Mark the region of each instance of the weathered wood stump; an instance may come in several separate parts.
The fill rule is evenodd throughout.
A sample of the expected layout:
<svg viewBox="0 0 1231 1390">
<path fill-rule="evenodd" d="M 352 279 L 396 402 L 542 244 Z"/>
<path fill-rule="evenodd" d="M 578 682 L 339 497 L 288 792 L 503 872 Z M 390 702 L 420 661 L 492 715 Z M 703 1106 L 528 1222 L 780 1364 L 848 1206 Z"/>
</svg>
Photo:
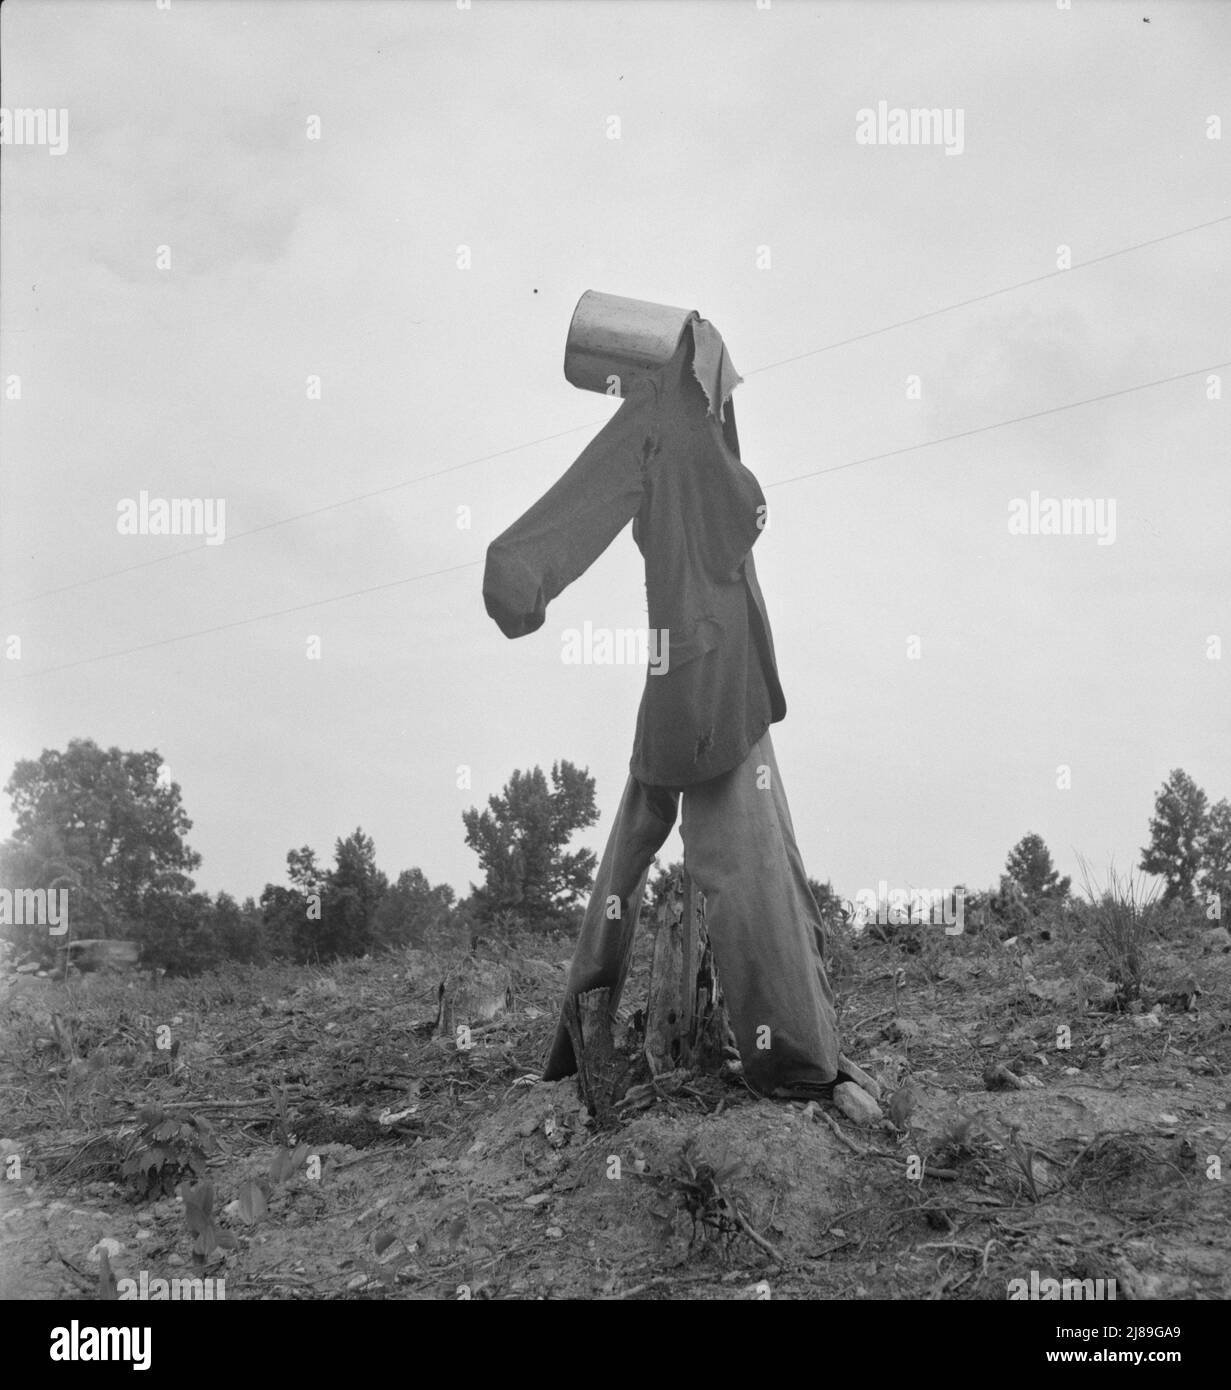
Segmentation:
<svg viewBox="0 0 1231 1390">
<path fill-rule="evenodd" d="M 643 1055 L 653 1078 L 693 1070 L 716 1075 L 733 1041 L 704 921 L 704 902 L 686 874 L 675 882 L 667 902 L 660 909 L 646 1010 Z M 609 989 L 599 988 L 566 1000 L 562 1016 L 573 1046 L 581 1095 L 599 1127 L 613 1122 L 616 1104 L 635 1067 L 616 1047 Z"/>
<path fill-rule="evenodd" d="M 582 1097 L 599 1127 L 609 1124 L 613 1115 L 617 1077 L 620 1068 L 614 1045 L 610 1011 L 610 991 L 606 988 L 599 988 L 570 998 L 565 1005 L 564 1021 L 572 1043 L 578 1067 L 578 1082 Z"/>
<path fill-rule="evenodd" d="M 646 1024 L 645 1055 L 654 1076 L 681 1068 L 716 1073 L 724 1059 L 730 1031 L 705 922 L 704 900 L 686 872 L 675 884 L 669 900 L 662 909 L 652 965 Z"/>
<path fill-rule="evenodd" d="M 437 1014 L 434 1030 L 435 1036 L 454 1037 L 458 1026 L 463 1025 L 470 1027 L 492 1020 L 512 1007 L 512 977 L 507 967 L 468 955 L 462 958 L 439 985 Z"/>
</svg>

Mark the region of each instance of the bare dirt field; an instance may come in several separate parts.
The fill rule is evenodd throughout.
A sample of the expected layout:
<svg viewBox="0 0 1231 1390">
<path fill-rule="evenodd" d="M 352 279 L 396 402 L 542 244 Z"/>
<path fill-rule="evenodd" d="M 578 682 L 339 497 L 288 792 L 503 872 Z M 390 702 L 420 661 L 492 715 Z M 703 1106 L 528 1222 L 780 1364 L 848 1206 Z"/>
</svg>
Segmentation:
<svg viewBox="0 0 1231 1390">
<path fill-rule="evenodd" d="M 568 942 L 533 938 L 495 963 L 511 980 L 511 1007 L 473 1029 L 469 1051 L 433 1033 L 439 984 L 456 962 L 418 950 L 316 970 L 278 967 L 149 985 L 9 977 L 0 996 L 1 1138 L 9 1180 L 0 1186 L 3 1298 L 114 1297 L 126 1280 L 223 1279 L 226 1300 L 583 1299 L 1006 1299 L 1014 1279 L 1114 1280 L 1117 1299 L 1218 1300 L 1231 1296 L 1231 1182 L 1223 1175 L 1231 1132 L 1231 955 L 1224 930 L 1195 927 L 1146 947 L 1141 996 L 1126 1007 L 1102 973 L 1098 945 L 1079 938 L 1005 944 L 988 932 L 950 936 L 931 928 L 844 940 L 834 963 L 845 1052 L 891 1092 L 908 1080 L 917 1101 L 905 1124 L 856 1125 L 834 1106 L 758 1100 L 737 1077 L 671 1077 L 628 1094 L 613 1127 L 601 1132 L 579 1104 L 575 1082 L 536 1082 L 565 981 Z M 621 1014 L 644 1003 L 649 943 L 643 936 Z"/>
</svg>

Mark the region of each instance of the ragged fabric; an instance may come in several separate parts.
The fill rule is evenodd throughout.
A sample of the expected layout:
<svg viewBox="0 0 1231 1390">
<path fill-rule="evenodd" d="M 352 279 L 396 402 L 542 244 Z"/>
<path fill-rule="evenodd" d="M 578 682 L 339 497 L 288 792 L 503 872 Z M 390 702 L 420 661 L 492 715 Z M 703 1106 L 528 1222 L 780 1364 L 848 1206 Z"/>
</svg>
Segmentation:
<svg viewBox="0 0 1231 1390">
<path fill-rule="evenodd" d="M 716 328 L 693 315 L 669 363 L 634 383 L 619 410 L 560 480 L 489 547 L 483 589 L 486 609 L 510 638 L 541 628 L 549 602 L 592 564 L 630 519 L 645 565 L 649 625 L 658 631 L 659 662 L 650 670 L 638 715 L 629 779 L 597 875 L 569 976 L 566 998 L 605 985 L 614 1004 L 624 987 L 646 875 L 674 823 L 682 792 L 685 860 L 707 903 L 707 927 L 747 1081 L 765 1095 L 815 1087 L 819 1093 L 838 1076 L 839 1042 L 832 994 L 821 958 L 821 921 L 801 861 L 767 729 L 786 714 L 767 615 L 751 552 L 767 518 L 762 488 L 741 459 L 731 394 L 740 380 Z M 544 1074 L 549 1081 L 576 1070 L 571 1041 L 561 1019 Z M 622 905 L 618 921 L 608 914 L 613 895 Z"/>
<path fill-rule="evenodd" d="M 693 368 L 694 376 L 706 394 L 709 413 L 717 416 L 720 422 L 725 420 L 725 404 L 735 388 L 743 379 L 736 371 L 721 337 L 716 328 L 706 320 L 697 319 L 692 325 L 694 345 Z"/>
<path fill-rule="evenodd" d="M 768 731 L 740 766 L 713 780 L 684 790 L 681 830 L 689 872 L 706 900 L 706 924 L 728 1013 L 749 1084 L 763 1095 L 824 1087 L 838 1076 L 839 1040 L 833 996 L 821 956 L 822 925 L 801 859 Z M 679 794 L 629 779 L 601 862 L 570 969 L 565 999 L 595 988 L 609 987 L 614 1010 L 626 980 L 647 873 L 675 822 Z M 577 1070 L 571 1039 L 560 1016 L 543 1079 L 556 1080 Z M 620 903 L 619 919 L 612 919 L 609 906 L 614 896 Z"/>
<path fill-rule="evenodd" d="M 766 520 L 765 498 L 753 473 L 741 462 L 731 392 L 739 380 L 716 329 L 695 318 L 686 325 L 672 359 L 655 373 L 636 382 L 616 414 L 553 487 L 489 546 L 483 588 L 486 609 L 510 638 L 527 634 L 543 625 L 548 604 L 595 561 L 630 519 L 645 563 L 649 626 L 658 632 L 659 669 L 649 671 L 637 722 L 630 773 L 647 784 L 683 787 L 710 779 L 740 764 L 768 726 L 786 715 L 770 628 L 751 553 Z"/>
</svg>

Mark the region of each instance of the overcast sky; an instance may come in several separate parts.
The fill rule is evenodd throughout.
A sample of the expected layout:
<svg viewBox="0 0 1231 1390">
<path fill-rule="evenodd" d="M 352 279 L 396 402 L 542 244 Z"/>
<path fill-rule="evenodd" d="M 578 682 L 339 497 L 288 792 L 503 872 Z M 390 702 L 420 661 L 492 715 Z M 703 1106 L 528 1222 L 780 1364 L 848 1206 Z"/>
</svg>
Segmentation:
<svg viewBox="0 0 1231 1390">
<path fill-rule="evenodd" d="M 464 891 L 480 875 L 460 820 L 519 769 L 569 758 L 596 776 L 600 822 L 579 840 L 601 849 L 625 779 L 645 668 L 563 664 L 564 631 L 645 623 L 641 561 L 628 531 L 552 606 L 539 633 L 509 642 L 483 611 L 484 548 L 564 471 L 616 406 L 564 381 L 562 355 L 573 304 L 587 288 L 697 309 L 718 326 L 745 381 L 735 394 L 743 456 L 766 490 L 771 522 L 755 548 L 789 710 L 772 732 L 807 870 L 840 889 L 992 883 L 1023 833 L 1043 834 L 1063 872 L 1135 866 L 1159 784 L 1180 765 L 1215 799 L 1231 794 L 1230 653 L 1211 660 L 1209 637 L 1230 643 L 1231 233 L 1231 210 L 1231 6 L 1217 3 L 807 3 L 803 0 L 413 2 L 7 0 L 0 12 L 4 107 L 67 111 L 67 141 L 2 147 L 2 629 L 4 726 L 0 770 L 75 738 L 163 753 L 182 788 L 203 888 L 245 896 L 284 879 L 287 849 L 309 843 L 329 860 L 335 840 L 362 824 L 390 876 L 411 865 Z M 118 531 L 118 505 L 141 494 L 225 501 L 226 541 Z M 1115 536 L 1010 534 L 1010 503 L 1031 496 L 1115 502 Z M 947 110 L 961 146 L 861 144 L 860 111 Z M 1184 378 L 999 428 L 980 428 L 1182 374 Z M 1040 277 L 1051 277 L 902 327 L 892 325 Z"/>
</svg>

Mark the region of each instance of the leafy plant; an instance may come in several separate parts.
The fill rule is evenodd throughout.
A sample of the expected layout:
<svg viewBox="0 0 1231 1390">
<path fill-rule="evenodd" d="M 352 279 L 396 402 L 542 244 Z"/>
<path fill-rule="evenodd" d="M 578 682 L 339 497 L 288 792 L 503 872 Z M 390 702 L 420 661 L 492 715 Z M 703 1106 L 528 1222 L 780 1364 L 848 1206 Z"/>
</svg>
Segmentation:
<svg viewBox="0 0 1231 1390">
<path fill-rule="evenodd" d="M 504 1227 L 504 1215 L 490 1199 L 474 1197 L 468 1183 L 462 1195 L 448 1204 L 443 1220 L 447 1219 L 444 1235 L 447 1245 L 453 1249 L 463 1248 L 469 1250 L 475 1242 L 479 1227 L 476 1217 L 483 1216 L 494 1219 L 500 1227 Z M 486 1246 L 489 1242 L 478 1241 Z"/>
<path fill-rule="evenodd" d="M 160 1106 L 147 1106 L 139 1112 L 141 1128 L 133 1140 L 122 1166 L 122 1175 L 139 1197 L 146 1198 L 173 1194 L 181 1182 L 190 1177 L 202 1178 L 205 1174 L 207 1158 L 217 1147 L 207 1120 L 190 1115 L 180 1118 L 168 1115 Z"/>
<path fill-rule="evenodd" d="M 710 1234 L 722 1241 L 724 1255 L 729 1254 L 732 1243 L 742 1234 L 777 1262 L 782 1264 L 782 1257 L 772 1244 L 756 1231 L 741 1210 L 729 1184 L 742 1172 L 742 1165 L 724 1154 L 713 1162 L 697 1157 L 695 1137 L 689 1137 L 662 1173 L 637 1174 L 656 1186 L 664 1196 L 675 1201 L 674 1210 L 683 1209 L 691 1218 L 692 1228 L 689 1249 L 693 1248 L 699 1228 L 704 1241 Z M 670 1229 L 673 1207 L 657 1209 L 655 1215 Z"/>
<path fill-rule="evenodd" d="M 213 1219 L 214 1188 L 210 1181 L 205 1180 L 195 1183 L 181 1185 L 180 1194 L 184 1204 L 185 1222 L 188 1230 L 193 1236 L 192 1252 L 195 1264 L 204 1264 L 216 1248 L 235 1249 L 239 1243 L 233 1234 L 216 1226 Z"/>
<path fill-rule="evenodd" d="M 972 1141 L 984 1124 L 984 1118 L 981 1113 L 969 1114 L 957 1108 L 944 1118 L 943 1127 L 938 1139 L 940 1147 L 962 1153 L 970 1151 L 972 1147 Z"/>
</svg>

